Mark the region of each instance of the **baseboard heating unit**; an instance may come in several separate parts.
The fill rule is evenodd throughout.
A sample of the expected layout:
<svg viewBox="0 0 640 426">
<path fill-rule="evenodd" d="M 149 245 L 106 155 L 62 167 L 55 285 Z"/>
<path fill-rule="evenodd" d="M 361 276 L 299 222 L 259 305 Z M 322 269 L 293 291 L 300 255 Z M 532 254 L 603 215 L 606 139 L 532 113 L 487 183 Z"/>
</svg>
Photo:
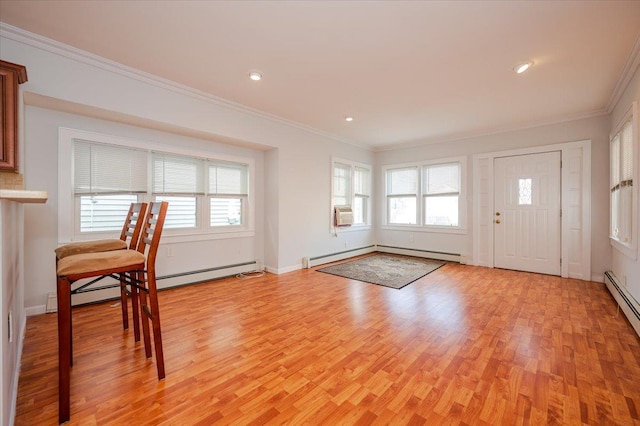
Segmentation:
<svg viewBox="0 0 640 426">
<path fill-rule="evenodd" d="M 466 263 L 464 258 L 461 254 L 432 251 L 419 249 L 407 248 L 383 245 L 377 245 L 377 251 L 387 253 L 404 255 L 418 257 L 447 261 L 457 262 L 462 264 Z"/>
<path fill-rule="evenodd" d="M 364 247 L 351 249 L 334 253 L 322 255 L 314 257 L 307 257 L 303 258 L 303 268 L 307 269 L 313 267 L 323 264 L 328 263 L 334 262 L 361 255 L 371 253 L 376 251 L 376 245 L 371 245 Z"/>
<path fill-rule="evenodd" d="M 604 275 L 605 276 L 604 281 L 607 288 L 630 323 L 638 335 L 640 336 L 640 304 L 628 291 L 626 287 L 622 285 L 615 275 L 610 271 L 606 271 Z"/>
<path fill-rule="evenodd" d="M 162 276 L 158 276 L 156 279 L 158 283 L 158 288 L 163 289 L 195 284 L 237 275 L 238 274 L 261 270 L 261 266 L 259 261 L 250 261 L 241 263 L 216 267 L 193 271 Z"/>
<path fill-rule="evenodd" d="M 309 268 L 324 264 L 338 261 L 365 254 L 376 252 L 396 254 L 440 260 L 465 263 L 465 257 L 459 254 L 441 252 L 381 245 L 371 245 L 367 246 L 314 257 L 307 257 L 303 258 L 303 268 Z"/>
<path fill-rule="evenodd" d="M 233 276 L 240 274 L 262 270 L 261 261 L 252 261 L 209 268 L 161 276 L 156 277 L 157 288 L 160 290 L 200 283 Z M 97 287 L 88 287 L 77 292 L 72 299 L 72 306 L 78 306 L 99 303 L 110 300 L 119 300 L 120 295 L 119 282 L 111 278 L 107 278 L 104 285 Z M 56 292 L 51 292 L 48 296 L 46 308 L 47 313 L 57 312 L 57 301 Z"/>
</svg>

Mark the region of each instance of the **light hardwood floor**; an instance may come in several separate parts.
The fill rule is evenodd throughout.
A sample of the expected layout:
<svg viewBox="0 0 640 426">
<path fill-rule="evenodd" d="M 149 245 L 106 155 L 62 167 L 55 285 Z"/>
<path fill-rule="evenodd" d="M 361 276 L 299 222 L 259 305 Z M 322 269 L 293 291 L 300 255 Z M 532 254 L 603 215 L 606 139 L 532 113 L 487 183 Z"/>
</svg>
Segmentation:
<svg viewBox="0 0 640 426">
<path fill-rule="evenodd" d="M 134 345 L 132 331 L 121 331 L 120 308 L 112 302 L 74 309 L 74 364 L 71 375 L 71 424 L 191 425 L 196 424 L 463 424 L 640 424 L 640 341 L 622 314 L 616 317 L 616 305 L 603 284 L 541 275 L 453 264 L 449 264 L 398 291 L 309 270 L 245 280 L 233 278 L 164 291 L 159 294 L 167 375 L 165 380 L 158 383 L 154 361 L 145 359 L 142 344 Z M 17 403 L 16 425 L 53 425 L 57 423 L 57 357 L 56 314 L 28 317 Z"/>
</svg>

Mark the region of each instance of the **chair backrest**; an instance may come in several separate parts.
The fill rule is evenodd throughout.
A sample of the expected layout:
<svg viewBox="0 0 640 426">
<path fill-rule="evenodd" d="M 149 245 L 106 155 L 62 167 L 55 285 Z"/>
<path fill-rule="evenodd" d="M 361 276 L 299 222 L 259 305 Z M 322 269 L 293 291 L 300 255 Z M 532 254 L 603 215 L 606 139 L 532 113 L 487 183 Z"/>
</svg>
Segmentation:
<svg viewBox="0 0 640 426">
<path fill-rule="evenodd" d="M 147 271 L 155 271 L 155 260 L 160 240 L 169 203 L 165 201 L 163 202 L 153 202 L 149 204 L 137 248 L 137 251 L 144 254 L 148 247 L 147 258 Z"/>
<path fill-rule="evenodd" d="M 128 212 L 121 232 L 120 239 L 126 242 L 129 237 L 129 249 L 136 249 L 144 220 L 147 206 L 147 203 L 131 203 L 131 205 Z"/>
</svg>

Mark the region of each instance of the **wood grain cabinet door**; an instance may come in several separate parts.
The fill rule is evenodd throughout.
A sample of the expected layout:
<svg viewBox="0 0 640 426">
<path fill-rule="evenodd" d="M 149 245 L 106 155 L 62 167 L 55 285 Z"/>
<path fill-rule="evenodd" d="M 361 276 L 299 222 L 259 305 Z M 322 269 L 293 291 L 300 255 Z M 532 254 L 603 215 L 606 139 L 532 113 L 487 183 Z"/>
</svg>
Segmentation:
<svg viewBox="0 0 640 426">
<path fill-rule="evenodd" d="M 18 106 L 18 85 L 27 81 L 26 67 L 4 61 L 0 61 L 0 119 L 2 124 L 0 134 L 0 170 L 4 170 L 17 171 L 18 165 L 17 159 L 18 143 L 18 122 L 17 118 Z"/>
</svg>

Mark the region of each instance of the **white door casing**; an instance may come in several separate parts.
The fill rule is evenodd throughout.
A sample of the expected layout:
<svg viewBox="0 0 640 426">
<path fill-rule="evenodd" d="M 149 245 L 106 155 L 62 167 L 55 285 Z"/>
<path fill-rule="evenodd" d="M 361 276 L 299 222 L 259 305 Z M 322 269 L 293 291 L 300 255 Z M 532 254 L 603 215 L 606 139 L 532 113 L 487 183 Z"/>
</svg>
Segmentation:
<svg viewBox="0 0 640 426">
<path fill-rule="evenodd" d="M 555 275 L 561 275 L 561 258 L 561 151 L 494 158 L 494 263 L 496 267 L 510 269 Z"/>
<path fill-rule="evenodd" d="M 591 274 L 591 140 L 583 140 L 574 142 L 569 142 L 515 149 L 474 154 L 472 173 L 469 183 L 472 188 L 472 253 L 471 264 L 488 267 L 494 267 L 494 198 L 494 158 L 521 155 L 555 151 L 562 151 L 561 189 L 562 199 L 561 255 L 562 254 L 561 276 L 585 280 L 602 281 L 602 276 Z"/>
</svg>

